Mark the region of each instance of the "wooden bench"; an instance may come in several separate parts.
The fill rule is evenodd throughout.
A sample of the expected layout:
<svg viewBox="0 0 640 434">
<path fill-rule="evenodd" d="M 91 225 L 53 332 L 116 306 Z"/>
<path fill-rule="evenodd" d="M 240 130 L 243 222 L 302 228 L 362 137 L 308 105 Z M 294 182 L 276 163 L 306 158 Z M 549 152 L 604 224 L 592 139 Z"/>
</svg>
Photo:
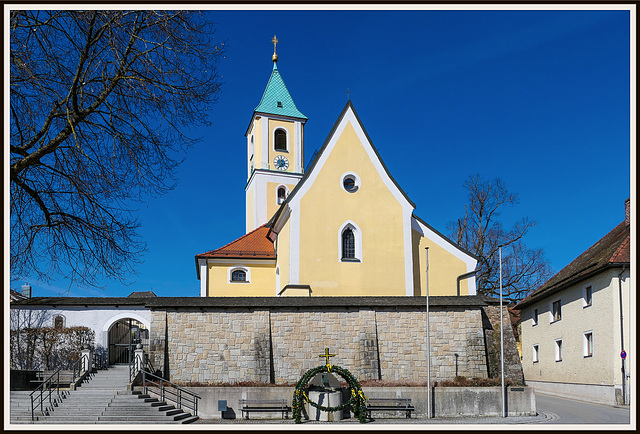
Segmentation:
<svg viewBox="0 0 640 434">
<path fill-rule="evenodd" d="M 242 413 L 242 417 L 245 417 L 246 412 L 246 419 L 249 419 L 249 412 L 282 412 L 282 418 L 288 419 L 288 413 L 292 410 L 290 406 L 288 406 L 285 399 L 273 400 L 259 400 L 239 399 L 239 406 Z"/>
<path fill-rule="evenodd" d="M 411 405 L 411 399 L 407 398 L 368 398 L 366 409 L 371 420 L 371 411 L 402 411 L 406 412 L 406 418 L 411 418 L 411 411 L 415 411 L 415 407 Z"/>
</svg>

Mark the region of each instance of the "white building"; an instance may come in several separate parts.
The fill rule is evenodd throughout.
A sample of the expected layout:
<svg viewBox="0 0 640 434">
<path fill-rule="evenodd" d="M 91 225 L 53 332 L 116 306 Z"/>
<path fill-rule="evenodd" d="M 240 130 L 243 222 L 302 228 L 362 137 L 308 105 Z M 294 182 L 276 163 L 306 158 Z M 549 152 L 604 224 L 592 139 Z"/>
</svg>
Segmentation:
<svg viewBox="0 0 640 434">
<path fill-rule="evenodd" d="M 635 330 L 630 334 L 630 293 L 631 289 L 629 199 L 627 199 L 625 220 L 540 287 L 519 303 L 516 308 L 521 310 L 522 364 L 526 383 L 541 392 L 596 402 L 615 404 L 629 403 L 630 351 L 630 343 L 635 341 Z"/>
</svg>

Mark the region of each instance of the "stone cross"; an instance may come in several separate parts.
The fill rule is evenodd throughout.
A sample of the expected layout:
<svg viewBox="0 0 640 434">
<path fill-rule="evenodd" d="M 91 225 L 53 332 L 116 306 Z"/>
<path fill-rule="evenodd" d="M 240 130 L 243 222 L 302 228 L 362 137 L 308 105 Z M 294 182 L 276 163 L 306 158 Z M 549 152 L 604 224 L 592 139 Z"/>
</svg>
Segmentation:
<svg viewBox="0 0 640 434">
<path fill-rule="evenodd" d="M 329 354 L 329 348 L 325 348 L 325 353 L 323 354 L 321 354 L 317 357 L 324 358 L 322 357 L 326 358 L 326 365 L 329 365 L 329 358 L 335 356 L 335 354 Z"/>
</svg>

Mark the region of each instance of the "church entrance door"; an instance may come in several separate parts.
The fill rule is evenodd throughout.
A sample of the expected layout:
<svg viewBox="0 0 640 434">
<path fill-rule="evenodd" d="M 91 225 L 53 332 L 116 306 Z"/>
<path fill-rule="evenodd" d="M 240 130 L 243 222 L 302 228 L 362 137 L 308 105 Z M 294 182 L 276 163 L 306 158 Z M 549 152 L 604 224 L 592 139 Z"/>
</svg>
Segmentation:
<svg viewBox="0 0 640 434">
<path fill-rule="evenodd" d="M 148 354 L 149 340 L 149 332 L 143 323 L 131 318 L 125 318 L 119 320 L 113 324 L 109 330 L 109 365 L 120 364 L 129 364 L 133 359 L 134 355 L 134 351 L 138 343 L 142 344 L 145 354 Z"/>
</svg>

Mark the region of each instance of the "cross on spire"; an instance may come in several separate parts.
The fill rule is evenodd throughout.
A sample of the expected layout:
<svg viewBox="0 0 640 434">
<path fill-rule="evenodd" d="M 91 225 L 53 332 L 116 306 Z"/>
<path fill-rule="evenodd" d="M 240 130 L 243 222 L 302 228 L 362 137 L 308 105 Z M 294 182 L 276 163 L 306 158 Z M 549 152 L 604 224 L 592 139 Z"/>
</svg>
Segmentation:
<svg viewBox="0 0 640 434">
<path fill-rule="evenodd" d="M 349 89 L 349 87 L 346 92 L 347 93 L 348 101 L 350 100 L 350 93 L 351 93 Z"/>
<path fill-rule="evenodd" d="M 276 47 L 279 42 L 274 33 L 274 36 L 272 40 L 271 41 L 274 45 L 274 52 L 272 58 L 274 62 L 277 62 L 278 58 L 276 51 Z"/>
<path fill-rule="evenodd" d="M 321 354 L 317 357 L 324 358 L 322 357 L 326 358 L 326 365 L 330 365 L 329 360 L 330 357 L 334 357 L 336 355 L 334 354 L 330 354 L 329 352 L 329 348 L 325 348 L 325 353 L 323 354 Z"/>
</svg>

